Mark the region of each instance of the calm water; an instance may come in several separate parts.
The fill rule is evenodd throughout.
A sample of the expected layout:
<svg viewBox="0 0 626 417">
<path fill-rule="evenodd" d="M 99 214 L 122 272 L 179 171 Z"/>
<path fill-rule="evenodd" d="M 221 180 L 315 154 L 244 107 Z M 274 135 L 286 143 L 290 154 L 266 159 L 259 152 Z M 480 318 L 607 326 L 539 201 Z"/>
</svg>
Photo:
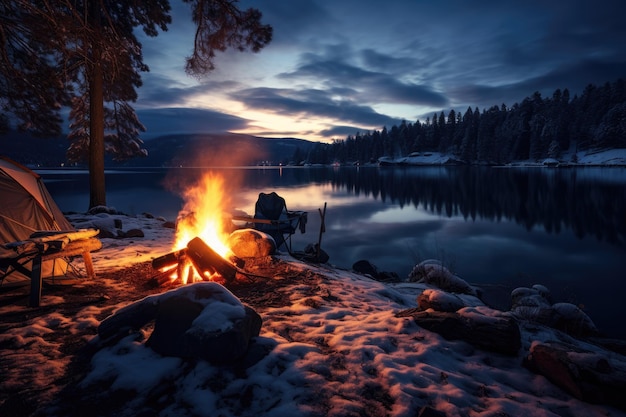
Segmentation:
<svg viewBox="0 0 626 417">
<path fill-rule="evenodd" d="M 232 208 L 253 214 L 258 193 L 275 191 L 286 199 L 288 209 L 309 211 L 307 233 L 294 235 L 294 250 L 303 250 L 306 244 L 318 242 L 321 210 L 327 202 L 326 231 L 322 236 L 322 247 L 330 256 L 330 264 L 349 269 L 356 260 L 367 259 L 384 271 L 393 271 L 405 278 L 416 263 L 427 258 L 439 258 L 455 273 L 471 283 L 487 285 L 491 304 L 507 309 L 510 291 L 516 287 L 542 283 L 551 290 L 556 301 L 567 301 L 580 305 L 606 334 L 626 338 L 625 314 L 622 308 L 626 285 L 626 168 L 579 168 L 575 169 L 527 168 L 425 167 L 405 168 L 350 167 L 346 168 L 254 168 L 213 169 L 225 177 Z M 174 220 L 183 203 L 180 192 L 202 174 L 203 169 L 168 169 L 115 170 L 107 172 L 107 204 L 130 215 L 148 212 Z M 47 171 L 40 171 L 49 190 L 63 211 L 85 211 L 88 203 L 88 180 L 86 171 Z"/>
</svg>

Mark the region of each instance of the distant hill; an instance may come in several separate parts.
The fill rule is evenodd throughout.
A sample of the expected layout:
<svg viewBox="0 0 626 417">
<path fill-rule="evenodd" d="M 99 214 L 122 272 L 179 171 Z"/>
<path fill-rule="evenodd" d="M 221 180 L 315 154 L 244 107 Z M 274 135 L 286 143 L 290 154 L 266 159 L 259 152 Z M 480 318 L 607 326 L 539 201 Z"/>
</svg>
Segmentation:
<svg viewBox="0 0 626 417">
<path fill-rule="evenodd" d="M 26 133 L 16 132 L 13 131 L 6 134 L 0 135 L 0 155 L 8 157 L 24 165 L 35 166 L 39 165 L 44 166 L 59 166 L 66 162 L 65 153 L 69 145 L 69 141 L 65 136 L 53 138 L 38 138 Z"/>
<path fill-rule="evenodd" d="M 232 133 L 212 134 L 184 134 L 166 135 L 145 141 L 145 147 L 148 151 L 147 158 L 136 158 L 123 162 L 116 162 L 107 157 L 106 165 L 109 167 L 120 166 L 134 167 L 149 166 L 227 166 L 274 165 L 301 162 L 292 160 L 298 149 L 302 155 L 306 156 L 309 150 L 314 146 L 316 142 L 293 138 L 265 138 Z M 69 143 L 66 137 L 52 138 L 38 138 L 23 133 L 11 132 L 0 137 L 0 155 L 6 156 L 23 164 L 34 166 L 56 166 L 67 165 L 65 154 Z"/>
</svg>

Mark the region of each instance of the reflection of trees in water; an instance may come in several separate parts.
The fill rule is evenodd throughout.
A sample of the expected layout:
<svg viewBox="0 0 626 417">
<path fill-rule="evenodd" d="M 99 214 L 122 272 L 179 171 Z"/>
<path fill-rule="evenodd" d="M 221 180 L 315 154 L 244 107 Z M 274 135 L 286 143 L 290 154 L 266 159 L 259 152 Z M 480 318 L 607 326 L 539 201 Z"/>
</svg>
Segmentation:
<svg viewBox="0 0 626 417">
<path fill-rule="evenodd" d="M 571 229 L 580 238 L 591 235 L 614 244 L 622 244 L 626 237 L 626 180 L 611 182 L 585 175 L 587 169 L 552 169 L 548 168 L 506 169 L 467 167 L 418 167 L 414 168 L 368 168 L 319 171 L 316 175 L 328 175 L 333 186 L 343 188 L 356 195 L 368 195 L 398 204 L 402 207 L 406 205 L 420 206 L 429 211 L 450 217 L 459 215 L 467 219 L 481 218 L 498 221 L 504 218 L 525 226 L 529 230 L 536 226 L 542 226 L 549 233 L 558 233 L 562 228 Z"/>
<path fill-rule="evenodd" d="M 240 170 L 220 169 L 228 180 L 243 174 L 243 183 L 252 188 L 266 192 L 272 191 L 277 186 L 290 187 L 317 184 L 330 184 L 334 189 L 343 190 L 356 196 L 364 196 L 404 206 L 422 207 L 428 211 L 449 217 L 458 216 L 468 219 L 482 218 L 497 221 L 504 219 L 513 221 L 529 229 L 542 226 L 549 233 L 570 229 L 580 238 L 591 235 L 614 244 L 626 243 L 626 168 L 513 168 L 445 167 L 354 167 L 324 168 L 257 168 Z M 126 190 L 130 188 L 141 188 L 154 181 L 160 184 L 172 173 L 142 170 L 131 175 L 107 175 L 107 187 L 111 190 Z M 55 197 L 87 191 L 86 176 L 48 173 L 46 177 L 48 189 Z M 176 174 L 196 180 L 204 170 L 184 170 Z M 185 189 L 183 181 L 178 180 L 175 187 L 165 187 L 173 192 Z"/>
<path fill-rule="evenodd" d="M 626 172 L 620 168 L 575 168 L 569 169 L 539 168 L 421 167 L 395 167 L 344 167 L 340 168 L 295 168 L 263 170 L 254 169 L 247 171 L 245 184 L 261 189 L 268 189 L 278 184 L 289 186 L 309 184 L 331 184 L 335 189 L 344 190 L 356 196 L 367 196 L 405 206 L 421 207 L 428 211 L 449 217 L 461 216 L 467 220 L 479 218 L 497 221 L 504 219 L 514 221 L 529 230 L 538 226 L 550 233 L 558 233 L 563 229 L 570 229 L 580 238 L 591 235 L 614 244 L 622 244 L 626 239 Z"/>
</svg>

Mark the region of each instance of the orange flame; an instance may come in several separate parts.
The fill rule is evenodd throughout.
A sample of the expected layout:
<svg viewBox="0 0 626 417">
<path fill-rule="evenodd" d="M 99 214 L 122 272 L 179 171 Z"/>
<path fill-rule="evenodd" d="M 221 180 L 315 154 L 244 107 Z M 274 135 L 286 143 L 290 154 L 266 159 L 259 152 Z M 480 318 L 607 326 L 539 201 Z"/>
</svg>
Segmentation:
<svg viewBox="0 0 626 417">
<path fill-rule="evenodd" d="M 230 200 L 224 188 L 224 180 L 222 176 L 207 172 L 196 184 L 184 191 L 185 204 L 178 217 L 175 240 L 174 250 L 185 248 L 190 240 L 198 236 L 217 253 L 225 259 L 231 251 L 226 244 L 229 235 L 226 230 L 223 214 L 230 206 Z"/>
</svg>

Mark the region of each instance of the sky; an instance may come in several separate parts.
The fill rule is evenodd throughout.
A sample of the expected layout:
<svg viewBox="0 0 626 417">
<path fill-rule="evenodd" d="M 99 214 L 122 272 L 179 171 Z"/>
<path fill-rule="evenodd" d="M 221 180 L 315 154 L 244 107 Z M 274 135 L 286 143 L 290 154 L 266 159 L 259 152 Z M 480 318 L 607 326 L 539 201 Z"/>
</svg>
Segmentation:
<svg viewBox="0 0 626 417">
<path fill-rule="evenodd" d="M 437 112 L 464 111 L 469 107 L 483 109 L 504 104 L 510 107 L 537 91 L 549 98 L 556 89 L 569 89 L 571 97 L 582 92 L 587 84 L 601 85 L 626 76 L 626 30 L 624 24 L 626 5 L 622 0 L 480 1 L 449 0 L 435 1 L 413 0 L 297 0 L 293 1 L 245 0 L 239 2 L 240 8 L 255 7 L 263 13 L 263 22 L 273 26 L 273 41 L 258 53 L 233 51 L 217 54 L 215 70 L 202 79 L 190 77 L 184 71 L 185 57 L 190 55 L 195 30 L 187 4 L 172 0 L 172 21 L 168 31 L 153 38 L 142 37 L 144 60 L 151 71 L 142 75 L 143 81 L 135 107 L 147 128 L 146 139 L 169 133 L 234 132 L 266 137 L 294 137 L 316 141 L 327 141 L 398 124 L 403 120 L 423 122 Z"/>
</svg>

